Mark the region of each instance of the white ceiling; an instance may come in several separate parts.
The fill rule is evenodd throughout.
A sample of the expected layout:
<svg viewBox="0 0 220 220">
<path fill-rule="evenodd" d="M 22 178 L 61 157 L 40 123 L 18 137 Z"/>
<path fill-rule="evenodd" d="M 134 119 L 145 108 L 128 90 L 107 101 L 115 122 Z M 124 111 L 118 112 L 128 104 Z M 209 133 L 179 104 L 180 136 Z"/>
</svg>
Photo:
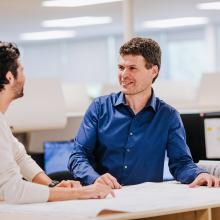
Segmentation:
<svg viewBox="0 0 220 220">
<path fill-rule="evenodd" d="M 19 42 L 19 33 L 53 30 L 56 28 L 45 28 L 41 27 L 41 22 L 45 20 L 66 18 L 84 16 L 111 16 L 113 19 L 113 23 L 109 24 L 74 28 L 77 33 L 77 38 L 114 34 L 122 34 L 123 29 L 122 24 L 122 2 L 111 3 L 100 5 L 90 6 L 75 8 L 61 8 L 41 7 L 41 0 L 0 0 L 0 40 Z M 212 23 L 220 23 L 220 11 L 202 11 L 196 9 L 196 4 L 202 2 L 210 2 L 203 0 L 134 0 L 134 15 L 135 31 L 143 31 L 142 25 L 143 21 L 148 20 L 171 18 L 190 16 L 196 16 L 209 17 Z M 64 30 L 69 29 L 70 28 L 64 28 Z"/>
</svg>

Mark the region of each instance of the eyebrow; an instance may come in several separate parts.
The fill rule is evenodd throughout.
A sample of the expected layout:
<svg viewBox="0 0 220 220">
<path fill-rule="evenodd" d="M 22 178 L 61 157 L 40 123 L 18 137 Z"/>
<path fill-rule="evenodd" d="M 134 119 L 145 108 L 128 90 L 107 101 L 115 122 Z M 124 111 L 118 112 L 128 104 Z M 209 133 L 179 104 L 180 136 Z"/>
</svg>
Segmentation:
<svg viewBox="0 0 220 220">
<path fill-rule="evenodd" d="M 134 64 L 128 65 L 128 67 L 137 67 L 137 65 Z M 122 64 L 118 64 L 118 66 L 125 66 L 125 65 Z M 127 66 L 127 65 L 126 66 Z"/>
</svg>

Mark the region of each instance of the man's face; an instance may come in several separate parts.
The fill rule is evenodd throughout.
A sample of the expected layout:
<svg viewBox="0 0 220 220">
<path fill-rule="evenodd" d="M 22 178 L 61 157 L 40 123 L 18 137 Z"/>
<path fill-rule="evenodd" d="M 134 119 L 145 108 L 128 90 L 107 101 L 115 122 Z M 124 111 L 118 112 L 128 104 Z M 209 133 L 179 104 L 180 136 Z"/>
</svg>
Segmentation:
<svg viewBox="0 0 220 220">
<path fill-rule="evenodd" d="M 17 78 L 16 78 L 12 87 L 13 92 L 14 96 L 14 100 L 15 99 L 22 97 L 24 94 L 23 92 L 24 88 L 25 78 L 23 70 L 23 67 L 19 61 L 17 61 L 18 65 L 17 72 Z"/>
<path fill-rule="evenodd" d="M 157 67 L 155 66 L 147 70 L 145 64 L 146 66 L 145 60 L 141 55 L 127 55 L 123 56 L 120 56 L 119 59 L 118 70 L 119 84 L 120 82 L 122 92 L 126 95 L 135 95 L 139 93 L 143 93 L 149 90 L 151 87 L 153 79 L 158 73 Z"/>
</svg>

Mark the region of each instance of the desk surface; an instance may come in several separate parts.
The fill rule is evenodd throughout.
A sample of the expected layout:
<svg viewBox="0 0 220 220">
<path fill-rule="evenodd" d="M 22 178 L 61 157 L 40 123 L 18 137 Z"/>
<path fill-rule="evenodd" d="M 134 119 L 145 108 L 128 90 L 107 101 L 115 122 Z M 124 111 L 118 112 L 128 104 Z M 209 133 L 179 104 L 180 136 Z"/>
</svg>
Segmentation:
<svg viewBox="0 0 220 220">
<path fill-rule="evenodd" d="M 166 183 L 146 183 L 138 185 L 126 187 L 120 190 L 115 190 L 116 198 L 109 197 L 103 200 L 80 200 L 40 204 L 18 205 L 9 205 L 4 203 L 0 204 L 0 219 L 13 219 L 13 215 L 18 219 L 30 219 L 34 220 L 37 218 L 48 220 L 65 218 L 65 220 L 74 219 L 97 219 L 102 220 L 113 219 L 117 220 L 128 219 L 137 219 L 146 218 L 157 220 L 187 219 L 206 220 L 215 220 L 220 219 L 220 188 L 210 188 L 206 187 L 190 188 L 188 186 L 172 182 Z"/>
</svg>

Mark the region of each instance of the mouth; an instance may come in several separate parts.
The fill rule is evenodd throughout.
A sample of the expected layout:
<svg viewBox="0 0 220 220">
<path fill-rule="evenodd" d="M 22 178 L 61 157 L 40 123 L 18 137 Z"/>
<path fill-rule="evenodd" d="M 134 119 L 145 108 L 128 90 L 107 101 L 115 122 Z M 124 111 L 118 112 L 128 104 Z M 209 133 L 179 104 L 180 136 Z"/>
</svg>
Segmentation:
<svg viewBox="0 0 220 220">
<path fill-rule="evenodd" d="M 123 87 L 127 87 L 132 85 L 133 84 L 135 83 L 133 82 L 121 82 L 121 84 Z"/>
</svg>

